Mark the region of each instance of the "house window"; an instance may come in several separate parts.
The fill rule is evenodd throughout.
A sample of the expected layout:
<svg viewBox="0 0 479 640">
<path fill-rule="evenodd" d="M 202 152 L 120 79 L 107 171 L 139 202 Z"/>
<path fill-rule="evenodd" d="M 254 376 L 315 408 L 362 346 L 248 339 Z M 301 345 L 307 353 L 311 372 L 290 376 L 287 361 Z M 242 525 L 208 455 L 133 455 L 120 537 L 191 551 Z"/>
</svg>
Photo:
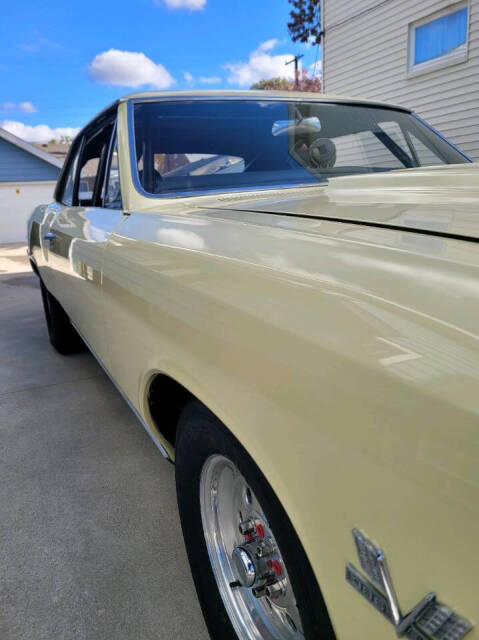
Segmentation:
<svg viewBox="0 0 479 640">
<path fill-rule="evenodd" d="M 451 6 L 444 10 L 412 23 L 409 30 L 409 73 L 413 75 L 433 70 L 438 68 L 467 60 L 468 20 L 469 8 L 467 3 L 462 2 Z"/>
</svg>

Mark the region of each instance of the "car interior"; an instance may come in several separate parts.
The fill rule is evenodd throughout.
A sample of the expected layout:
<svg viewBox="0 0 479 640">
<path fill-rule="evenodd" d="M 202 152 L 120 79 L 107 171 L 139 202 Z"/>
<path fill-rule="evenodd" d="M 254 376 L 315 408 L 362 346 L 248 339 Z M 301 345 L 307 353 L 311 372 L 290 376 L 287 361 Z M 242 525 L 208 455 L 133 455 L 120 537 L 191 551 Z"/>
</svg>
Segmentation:
<svg viewBox="0 0 479 640">
<path fill-rule="evenodd" d="M 139 184 L 144 191 L 154 194 L 232 187 L 296 184 L 312 184 L 326 181 L 332 177 L 357 173 L 368 173 L 454 162 L 466 162 L 465 158 L 407 111 L 342 103 L 223 100 L 162 102 L 139 102 L 133 105 L 135 145 Z"/>
</svg>

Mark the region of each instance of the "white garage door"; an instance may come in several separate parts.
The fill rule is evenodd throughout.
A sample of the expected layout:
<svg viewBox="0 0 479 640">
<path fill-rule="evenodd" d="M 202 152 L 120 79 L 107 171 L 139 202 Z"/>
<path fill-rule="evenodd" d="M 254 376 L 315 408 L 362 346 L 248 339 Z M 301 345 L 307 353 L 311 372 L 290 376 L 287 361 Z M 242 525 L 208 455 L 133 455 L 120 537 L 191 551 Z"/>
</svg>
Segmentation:
<svg viewBox="0 0 479 640">
<path fill-rule="evenodd" d="M 0 183 L 0 244 L 4 243 L 23 242 L 27 242 L 27 222 L 34 208 L 41 204 L 47 204 L 52 201 L 55 184 L 54 180 L 46 182 L 20 182 Z"/>
</svg>

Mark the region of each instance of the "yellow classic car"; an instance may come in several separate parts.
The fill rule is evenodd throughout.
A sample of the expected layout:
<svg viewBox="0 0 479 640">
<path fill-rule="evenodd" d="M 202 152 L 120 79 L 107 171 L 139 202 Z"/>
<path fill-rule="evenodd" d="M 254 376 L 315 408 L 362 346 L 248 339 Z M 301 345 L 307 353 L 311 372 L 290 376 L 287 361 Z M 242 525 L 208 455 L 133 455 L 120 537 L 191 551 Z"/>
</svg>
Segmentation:
<svg viewBox="0 0 479 640">
<path fill-rule="evenodd" d="M 181 522 L 194 581 L 211 637 L 217 640 L 382 640 L 399 636 L 421 640 L 457 640 L 479 636 L 479 166 L 409 110 L 379 103 L 300 92 L 153 92 L 130 95 L 109 106 L 80 132 L 71 148 L 51 203 L 36 207 L 29 224 L 29 252 L 32 268 L 39 275 L 50 342 L 63 355 L 88 347 L 106 370 L 165 457 L 174 462 Z"/>
</svg>

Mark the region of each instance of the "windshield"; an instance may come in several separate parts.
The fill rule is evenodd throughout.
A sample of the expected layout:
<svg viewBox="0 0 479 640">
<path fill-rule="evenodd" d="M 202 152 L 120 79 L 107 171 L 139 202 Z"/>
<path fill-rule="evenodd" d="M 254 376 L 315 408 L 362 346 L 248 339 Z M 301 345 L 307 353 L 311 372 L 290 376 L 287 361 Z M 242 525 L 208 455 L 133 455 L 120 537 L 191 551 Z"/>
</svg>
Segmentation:
<svg viewBox="0 0 479 640">
<path fill-rule="evenodd" d="M 270 101 L 266 100 L 207 100 L 142 102 L 133 104 L 134 144 L 133 170 L 142 189 L 152 195 L 208 191 L 322 183 L 333 177 L 362 173 L 382 172 L 422 166 L 463 163 L 469 160 L 414 116 L 401 110 L 340 103 Z"/>
</svg>

